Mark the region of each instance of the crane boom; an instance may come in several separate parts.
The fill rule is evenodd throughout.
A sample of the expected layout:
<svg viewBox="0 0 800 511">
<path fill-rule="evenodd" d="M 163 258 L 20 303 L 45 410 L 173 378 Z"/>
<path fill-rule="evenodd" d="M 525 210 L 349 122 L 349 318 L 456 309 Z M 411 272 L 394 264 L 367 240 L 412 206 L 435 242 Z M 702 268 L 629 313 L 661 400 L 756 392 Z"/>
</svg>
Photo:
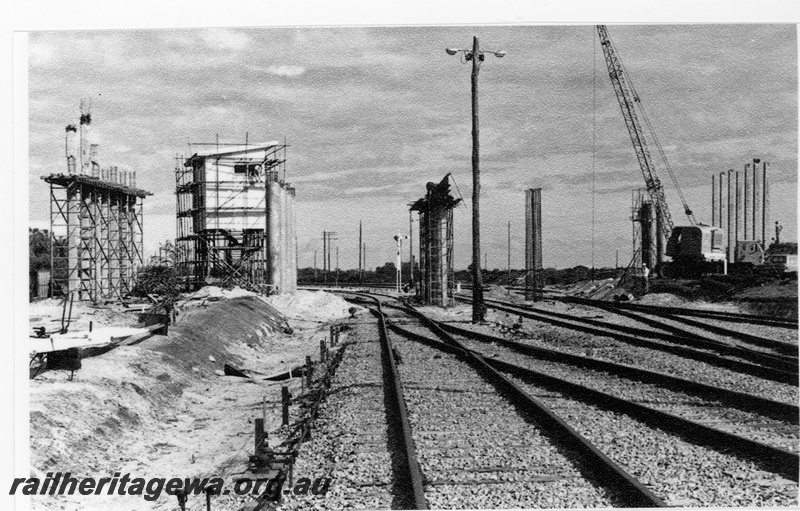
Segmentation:
<svg viewBox="0 0 800 511">
<path fill-rule="evenodd" d="M 649 151 L 644 131 L 637 112 L 641 112 L 643 118 L 652 131 L 638 95 L 630 82 L 626 77 L 622 64 L 611 42 L 606 25 L 598 25 L 597 30 L 611 81 L 645 181 L 646 188 L 657 210 L 662 218 L 662 233 L 665 239 L 669 239 L 674 226 L 663 188 L 654 160 Z M 680 195 L 687 215 L 691 223 L 695 224 L 693 215 L 682 194 L 659 143 L 653 134 L 655 142 Z"/>
</svg>

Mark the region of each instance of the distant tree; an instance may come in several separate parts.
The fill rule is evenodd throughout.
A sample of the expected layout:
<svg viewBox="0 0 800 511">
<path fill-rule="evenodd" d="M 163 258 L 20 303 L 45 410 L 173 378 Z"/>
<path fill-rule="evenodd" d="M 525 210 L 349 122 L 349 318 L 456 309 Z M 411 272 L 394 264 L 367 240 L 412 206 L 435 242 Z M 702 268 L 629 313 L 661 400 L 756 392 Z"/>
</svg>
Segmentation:
<svg viewBox="0 0 800 511">
<path fill-rule="evenodd" d="M 43 269 L 50 269 L 50 236 L 48 230 L 41 230 L 34 228 L 29 228 L 29 251 L 30 271 L 33 272 Z"/>
</svg>

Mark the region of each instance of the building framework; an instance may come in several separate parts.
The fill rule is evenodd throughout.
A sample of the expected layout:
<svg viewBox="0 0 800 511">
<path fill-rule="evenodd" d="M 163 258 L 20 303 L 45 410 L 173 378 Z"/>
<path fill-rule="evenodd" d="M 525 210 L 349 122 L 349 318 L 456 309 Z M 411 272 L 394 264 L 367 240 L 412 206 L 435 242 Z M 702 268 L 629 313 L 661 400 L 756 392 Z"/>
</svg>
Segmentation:
<svg viewBox="0 0 800 511">
<path fill-rule="evenodd" d="M 525 299 L 537 301 L 543 298 L 544 281 L 542 257 L 542 229 L 541 188 L 526 190 L 526 227 L 525 250 L 526 269 L 525 280 Z"/>
<path fill-rule="evenodd" d="M 190 144 L 190 157 L 176 159 L 176 266 L 184 289 L 196 289 L 207 283 L 232 283 L 263 294 L 290 292 L 296 290 L 296 222 L 294 205 L 295 189 L 285 181 L 287 144 L 271 142 L 263 144 Z"/>
<path fill-rule="evenodd" d="M 53 239 L 51 245 L 51 295 L 77 293 L 76 298 L 82 300 L 121 299 L 133 289 L 136 273 L 143 264 L 143 199 L 152 193 L 136 188 L 133 174 L 120 173 L 114 167 L 97 172 L 97 176 L 81 174 L 53 174 L 41 177 L 50 185 L 50 227 Z"/>
<path fill-rule="evenodd" d="M 419 251 L 420 273 L 418 296 L 423 303 L 448 307 L 454 305 L 453 234 L 453 209 L 462 200 L 453 197 L 450 193 L 449 174 L 439 183 L 428 182 L 426 196 L 411 204 L 410 211 L 419 212 Z"/>
</svg>

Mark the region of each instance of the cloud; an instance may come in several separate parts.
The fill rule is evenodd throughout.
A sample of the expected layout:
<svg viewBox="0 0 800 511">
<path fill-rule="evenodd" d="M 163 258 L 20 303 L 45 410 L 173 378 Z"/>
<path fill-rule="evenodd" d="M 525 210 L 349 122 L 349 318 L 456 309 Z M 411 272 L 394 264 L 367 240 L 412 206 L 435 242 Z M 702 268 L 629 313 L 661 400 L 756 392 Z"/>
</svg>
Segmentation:
<svg viewBox="0 0 800 511">
<path fill-rule="evenodd" d="M 305 68 L 301 66 L 291 65 L 282 65 L 278 66 L 271 66 L 267 68 L 267 72 L 278 76 L 289 77 L 293 77 L 301 75 L 305 72 Z"/>
<path fill-rule="evenodd" d="M 241 32 L 230 29 L 215 28 L 211 29 L 206 29 L 201 32 L 200 36 L 204 43 L 210 48 L 214 50 L 241 50 L 247 47 L 251 44 L 251 40 L 248 36 Z"/>
</svg>

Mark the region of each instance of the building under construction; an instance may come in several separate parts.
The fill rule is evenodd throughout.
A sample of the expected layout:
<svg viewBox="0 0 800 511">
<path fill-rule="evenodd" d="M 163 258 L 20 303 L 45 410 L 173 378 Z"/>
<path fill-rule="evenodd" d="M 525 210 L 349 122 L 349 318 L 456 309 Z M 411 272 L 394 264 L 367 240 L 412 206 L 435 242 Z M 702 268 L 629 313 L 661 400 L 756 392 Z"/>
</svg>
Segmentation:
<svg viewBox="0 0 800 511">
<path fill-rule="evenodd" d="M 427 191 L 424 197 L 411 204 L 410 210 L 419 213 L 419 246 L 420 280 L 418 290 L 418 297 L 423 303 L 448 307 L 454 305 L 453 248 L 453 209 L 462 200 L 453 197 L 450 193 L 449 174 L 438 184 L 431 182 L 427 183 Z"/>
<path fill-rule="evenodd" d="M 79 126 L 71 124 L 66 127 L 66 150 L 67 172 L 41 176 L 50 186 L 51 273 L 50 294 L 72 294 L 75 299 L 96 301 L 104 299 L 120 299 L 128 294 L 133 288 L 137 271 L 143 265 L 143 241 L 142 200 L 151 193 L 136 187 L 136 174 L 113 167 L 102 168 L 98 161 L 99 146 L 90 142 L 91 114 L 88 104 L 82 102 Z"/>
<path fill-rule="evenodd" d="M 286 145 L 278 142 L 259 144 L 190 144 L 190 158 L 178 158 L 175 169 L 177 209 L 176 264 L 185 289 L 195 289 L 207 283 L 232 283 L 263 294 L 292 292 L 296 290 L 296 244 L 295 189 L 285 181 Z"/>
</svg>

